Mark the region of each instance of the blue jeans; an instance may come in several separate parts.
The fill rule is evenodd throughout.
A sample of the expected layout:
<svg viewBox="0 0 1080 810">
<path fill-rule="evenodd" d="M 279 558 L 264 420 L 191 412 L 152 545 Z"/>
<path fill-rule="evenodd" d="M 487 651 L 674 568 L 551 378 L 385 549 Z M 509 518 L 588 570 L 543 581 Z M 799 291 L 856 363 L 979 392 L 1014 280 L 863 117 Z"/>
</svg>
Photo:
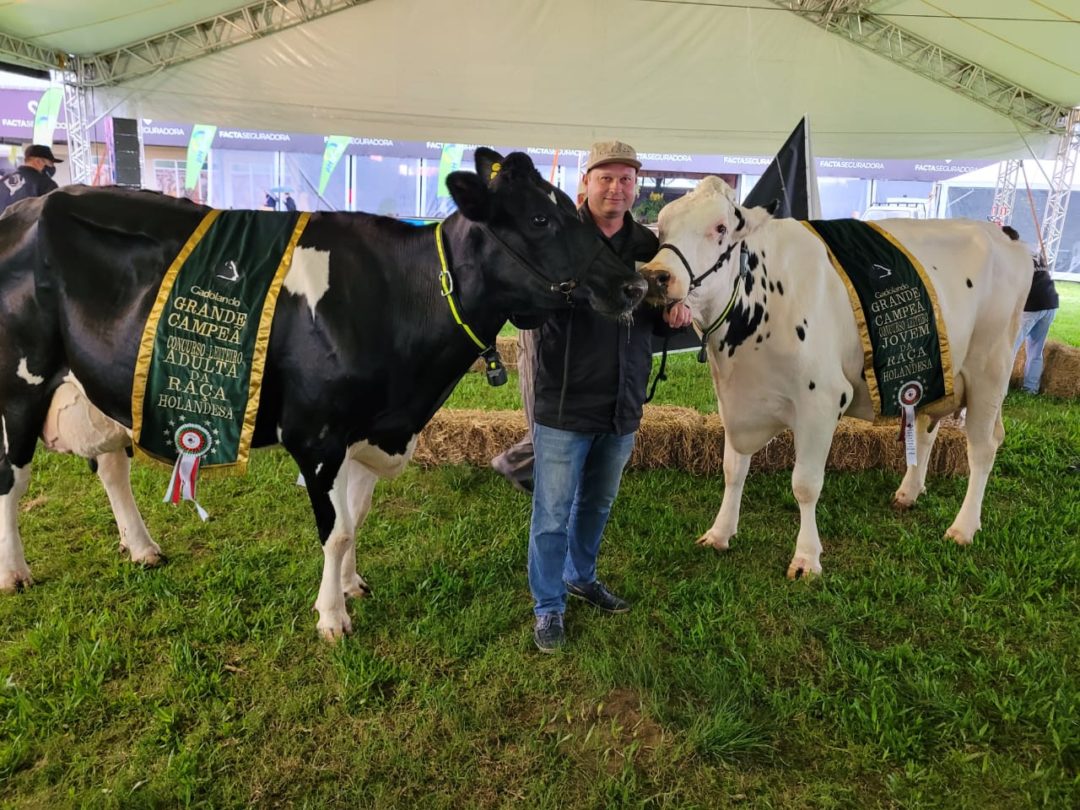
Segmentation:
<svg viewBox="0 0 1080 810">
<path fill-rule="evenodd" d="M 533 506 L 528 553 L 528 577 L 537 616 L 564 612 L 566 600 L 566 582 L 586 586 L 596 580 L 596 564 L 601 538 L 619 487 L 623 470 L 633 450 L 635 434 L 582 433 L 557 429 L 535 424 L 532 429 L 535 454 Z"/>
<path fill-rule="evenodd" d="M 1014 348 L 1014 358 L 1022 343 L 1026 342 L 1026 355 L 1023 379 L 1023 389 L 1031 393 L 1038 393 L 1043 369 L 1043 352 L 1049 330 L 1057 309 L 1023 312 L 1022 324 Z"/>
</svg>

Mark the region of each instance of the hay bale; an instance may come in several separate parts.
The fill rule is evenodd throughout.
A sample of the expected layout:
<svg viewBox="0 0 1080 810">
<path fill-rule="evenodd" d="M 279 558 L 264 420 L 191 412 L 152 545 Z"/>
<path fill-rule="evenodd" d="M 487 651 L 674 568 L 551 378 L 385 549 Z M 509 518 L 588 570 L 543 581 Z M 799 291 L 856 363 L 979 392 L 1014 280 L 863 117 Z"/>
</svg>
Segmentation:
<svg viewBox="0 0 1080 810">
<path fill-rule="evenodd" d="M 423 430 L 418 440 L 414 459 L 418 464 L 427 467 L 443 464 L 458 464 L 465 463 L 477 466 L 486 466 L 490 460 L 519 439 L 525 432 L 525 421 L 523 411 L 490 411 L 466 409 L 440 409 Z"/>
<path fill-rule="evenodd" d="M 1057 341 L 1048 341 L 1044 349 L 1044 362 L 1040 391 L 1051 396 L 1070 399 L 1080 399 L 1080 349 Z M 1023 368 L 1026 361 L 1026 345 L 1022 345 L 1016 357 L 1010 379 L 1010 388 L 1020 388 L 1022 384 Z"/>
<path fill-rule="evenodd" d="M 724 427 L 718 414 L 704 415 L 692 409 L 673 406 L 647 406 L 629 464 L 634 469 L 680 469 L 696 475 L 720 475 L 723 469 Z M 525 423 L 522 411 L 444 410 L 438 412 L 421 434 L 414 459 L 422 466 L 462 463 L 483 467 L 525 432 Z M 856 471 L 882 468 L 902 473 L 906 467 L 897 424 L 875 425 L 845 417 L 837 427 L 827 462 L 827 470 Z M 967 473 L 966 440 L 963 428 L 942 424 L 929 464 L 931 473 L 939 475 L 962 475 Z M 794 440 L 791 431 L 783 431 L 752 457 L 750 471 L 767 472 L 793 469 L 795 460 Z"/>
<path fill-rule="evenodd" d="M 662 469 L 667 468 L 684 469 L 693 457 L 700 443 L 704 416 L 694 409 L 674 406 L 648 406 L 643 409 L 643 418 L 637 436 L 634 450 L 629 463 L 635 469 Z"/>
<path fill-rule="evenodd" d="M 1048 395 L 1061 398 L 1080 399 L 1080 348 L 1054 341 L 1047 345 L 1044 355 L 1044 366 L 1041 384 L 1041 391 Z"/>
</svg>

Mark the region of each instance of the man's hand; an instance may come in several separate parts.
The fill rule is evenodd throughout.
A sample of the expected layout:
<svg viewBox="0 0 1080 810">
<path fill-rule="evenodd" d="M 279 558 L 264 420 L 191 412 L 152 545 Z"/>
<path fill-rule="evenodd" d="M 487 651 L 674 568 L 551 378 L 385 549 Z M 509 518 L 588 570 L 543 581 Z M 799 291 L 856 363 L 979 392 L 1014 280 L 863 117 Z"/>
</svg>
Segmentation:
<svg viewBox="0 0 1080 810">
<path fill-rule="evenodd" d="M 666 324 L 675 329 L 681 329 L 691 324 L 692 320 L 692 316 L 690 308 L 682 301 L 674 303 L 663 310 L 663 318 Z"/>
</svg>

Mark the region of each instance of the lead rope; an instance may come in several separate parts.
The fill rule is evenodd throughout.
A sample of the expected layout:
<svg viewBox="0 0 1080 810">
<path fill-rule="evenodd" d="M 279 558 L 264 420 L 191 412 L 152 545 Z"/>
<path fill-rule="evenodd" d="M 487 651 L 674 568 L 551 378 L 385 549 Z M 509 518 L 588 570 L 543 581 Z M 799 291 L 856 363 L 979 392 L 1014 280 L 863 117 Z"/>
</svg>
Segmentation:
<svg viewBox="0 0 1080 810">
<path fill-rule="evenodd" d="M 670 334 L 664 336 L 660 366 L 656 376 L 652 383 L 648 394 L 644 401 L 646 404 L 652 401 L 655 395 L 658 384 L 661 380 L 666 381 L 666 365 L 668 354 L 668 349 Z"/>
</svg>

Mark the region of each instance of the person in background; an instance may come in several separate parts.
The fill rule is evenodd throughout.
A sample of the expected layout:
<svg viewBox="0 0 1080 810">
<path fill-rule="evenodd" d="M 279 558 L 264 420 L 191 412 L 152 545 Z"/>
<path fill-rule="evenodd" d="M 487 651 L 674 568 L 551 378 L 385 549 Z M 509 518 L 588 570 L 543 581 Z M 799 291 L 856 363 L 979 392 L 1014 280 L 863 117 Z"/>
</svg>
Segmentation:
<svg viewBox="0 0 1080 810">
<path fill-rule="evenodd" d="M 1025 303 L 1020 330 L 1014 346 L 1014 361 L 1021 345 L 1025 345 L 1025 360 L 1022 385 L 1024 391 L 1034 394 L 1039 392 L 1043 367 L 1044 349 L 1049 330 L 1059 306 L 1059 297 L 1053 280 L 1044 257 L 1041 253 L 1033 257 L 1033 275 L 1028 297 Z M 1012 227 L 1004 226 L 1003 231 L 1015 242 L 1020 236 Z"/>
<path fill-rule="evenodd" d="M 297 210 L 296 203 L 289 192 L 285 192 L 284 195 L 283 202 L 285 210 L 292 212 Z"/>
<path fill-rule="evenodd" d="M 267 191 L 265 197 L 263 204 L 264 209 L 276 211 L 278 204 L 278 199 L 272 195 L 269 191 Z"/>
<path fill-rule="evenodd" d="M 27 147 L 24 153 L 24 164 L 0 179 L 0 211 L 19 200 L 43 195 L 59 187 L 53 179 L 56 164 L 64 161 L 56 158 L 48 145 L 33 144 Z"/>
<path fill-rule="evenodd" d="M 597 577 L 596 567 L 600 543 L 640 423 L 652 361 L 652 336 L 690 325 L 692 315 L 684 303 L 664 309 L 641 305 L 631 320 L 613 321 L 582 305 L 555 313 L 537 329 L 532 438 L 534 454 L 533 503 L 528 552 L 528 579 L 534 603 L 534 642 L 542 652 L 553 652 L 565 645 L 563 614 L 568 593 L 607 613 L 627 613 L 631 603 L 611 592 Z M 629 215 L 637 195 L 637 171 L 641 165 L 633 148 L 617 140 L 593 144 L 584 170 L 585 198 L 578 213 L 631 268 L 653 257 L 660 247 L 656 236 Z"/>
</svg>

